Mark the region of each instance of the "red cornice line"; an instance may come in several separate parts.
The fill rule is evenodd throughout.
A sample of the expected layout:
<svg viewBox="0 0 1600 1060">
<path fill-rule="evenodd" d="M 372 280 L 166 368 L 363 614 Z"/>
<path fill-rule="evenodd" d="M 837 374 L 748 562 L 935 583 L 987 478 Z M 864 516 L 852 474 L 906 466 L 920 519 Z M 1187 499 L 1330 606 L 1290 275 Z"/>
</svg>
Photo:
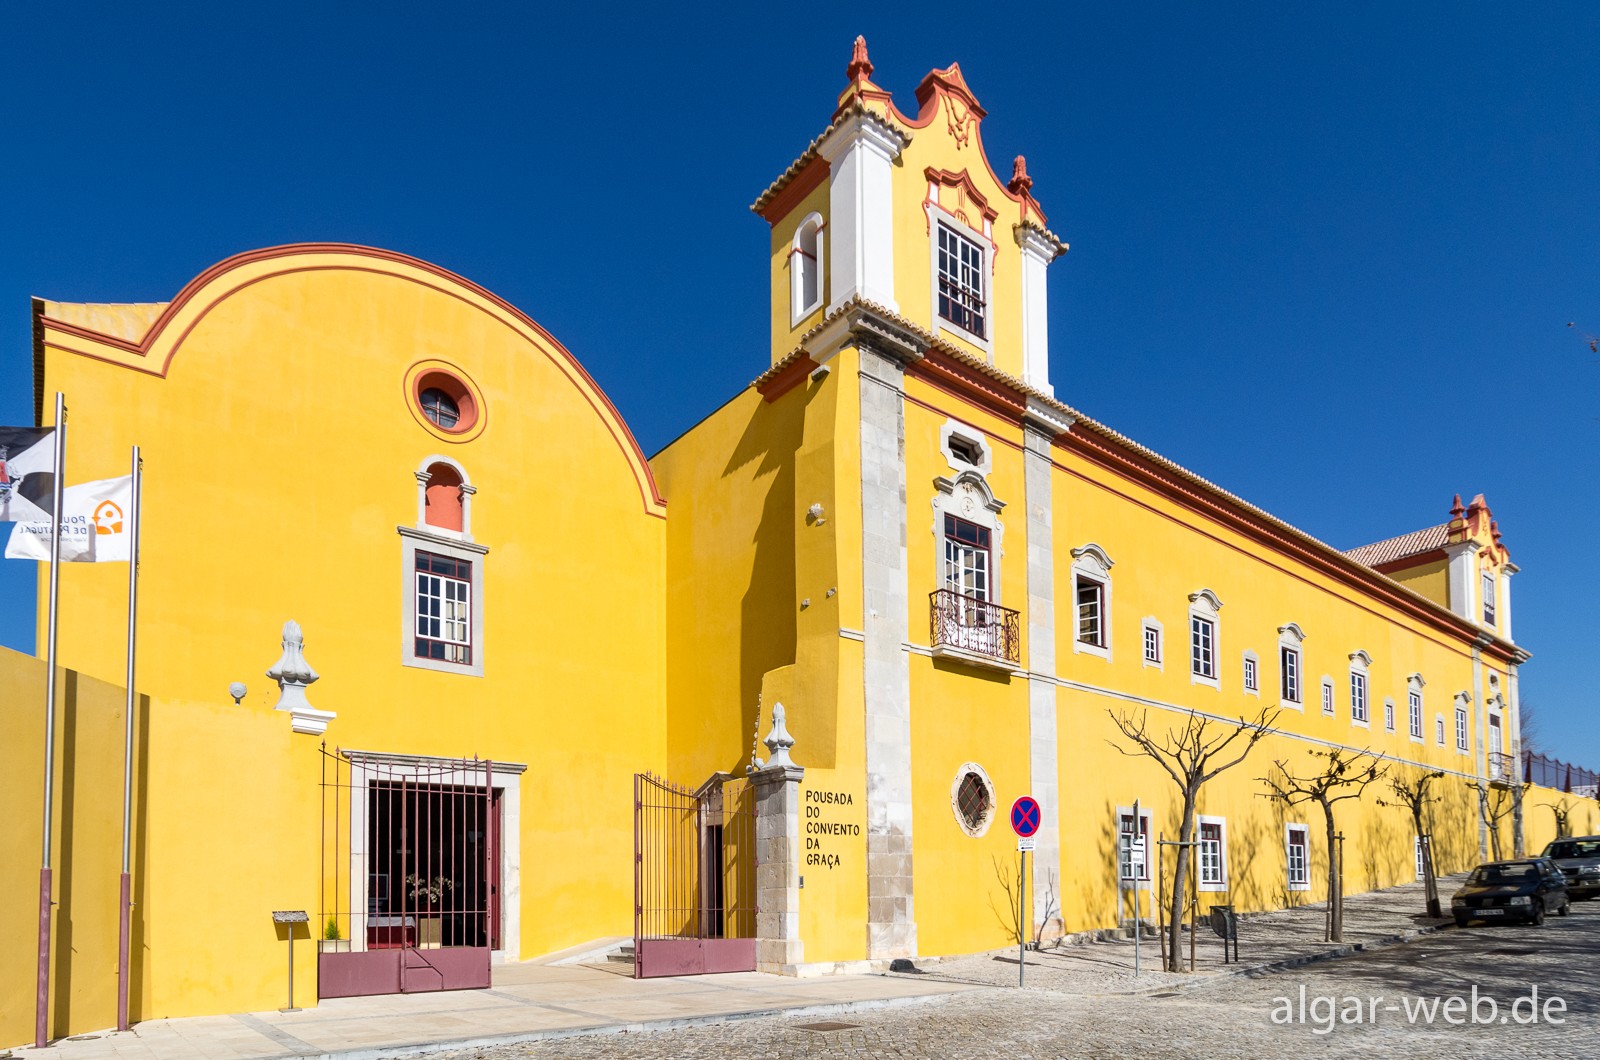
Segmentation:
<svg viewBox="0 0 1600 1060">
<path fill-rule="evenodd" d="M 988 204 L 987 197 L 982 194 L 965 168 L 958 172 L 927 166 L 924 171 L 924 176 L 928 181 L 942 186 L 960 189 L 964 188 L 968 196 L 973 200 L 986 220 L 992 222 L 998 218 L 998 211 Z"/>
<path fill-rule="evenodd" d="M 803 382 L 818 365 L 807 355 L 802 355 L 789 362 L 781 371 L 756 387 L 766 402 L 772 403 Z"/>
<path fill-rule="evenodd" d="M 1461 619 L 1428 609 L 1375 571 L 1369 577 L 1344 567 L 1298 543 L 1275 528 L 1181 483 L 1158 465 L 1103 438 L 1075 429 L 1056 437 L 1056 445 L 1152 489 L 1173 500 L 1341 582 L 1363 590 L 1405 614 L 1445 632 L 1474 641 L 1482 639 L 1483 631 Z M 1513 654 L 1500 641 L 1490 640 L 1484 648 L 1496 658 L 1509 663 Z"/>
<path fill-rule="evenodd" d="M 762 206 L 759 214 L 771 224 L 775 225 L 827 179 L 830 169 L 828 162 L 819 156 L 807 163 L 795 177 Z"/>
<path fill-rule="evenodd" d="M 639 482 L 646 513 L 664 518 L 663 514 L 651 508 L 665 505 L 652 471 L 633 434 L 610 399 L 566 347 L 538 323 L 510 303 L 482 287 L 442 267 L 396 252 L 353 244 L 331 243 L 309 243 L 284 245 L 245 252 L 215 264 L 186 284 L 137 343 L 43 316 L 47 328 L 145 358 L 180 311 L 207 286 L 245 265 L 278 258 L 311 254 L 339 254 L 364 257 L 418 269 L 484 299 L 539 336 L 556 351 L 558 367 L 571 379 L 575 374 L 588 388 L 578 387 L 604 422 L 626 457 L 630 451 L 637 460 Z M 288 268 L 251 279 L 212 296 L 177 337 L 160 368 L 126 364 L 63 346 L 62 350 L 165 378 L 172 359 L 191 331 L 216 305 L 244 288 L 265 279 L 305 271 L 356 271 L 384 275 L 412 282 L 468 304 L 473 304 L 459 293 L 398 272 L 343 264 Z"/>
</svg>

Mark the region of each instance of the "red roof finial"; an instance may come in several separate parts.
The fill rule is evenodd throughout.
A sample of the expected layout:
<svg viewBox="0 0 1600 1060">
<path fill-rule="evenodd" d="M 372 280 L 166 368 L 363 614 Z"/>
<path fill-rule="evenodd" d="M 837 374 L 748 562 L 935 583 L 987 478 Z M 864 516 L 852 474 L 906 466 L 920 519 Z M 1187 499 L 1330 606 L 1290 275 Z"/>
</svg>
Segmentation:
<svg viewBox="0 0 1600 1060">
<path fill-rule="evenodd" d="M 1028 194 L 1033 184 L 1033 179 L 1028 175 L 1024 156 L 1018 154 L 1014 161 L 1012 176 L 1007 186 L 1012 193 L 1020 196 Z"/>
<path fill-rule="evenodd" d="M 854 42 L 850 62 L 847 68 L 847 79 L 853 82 L 868 79 L 874 68 L 868 56 L 867 45 L 863 35 L 858 35 Z"/>
<path fill-rule="evenodd" d="M 1459 492 L 1454 495 L 1452 507 L 1449 512 L 1453 517 L 1459 519 L 1464 515 L 1465 511 L 1463 507 L 1461 498 Z"/>
<path fill-rule="evenodd" d="M 1497 544 L 1502 540 L 1502 535 L 1499 529 L 1497 520 L 1491 519 L 1490 526 L 1490 531 L 1493 539 Z"/>
</svg>

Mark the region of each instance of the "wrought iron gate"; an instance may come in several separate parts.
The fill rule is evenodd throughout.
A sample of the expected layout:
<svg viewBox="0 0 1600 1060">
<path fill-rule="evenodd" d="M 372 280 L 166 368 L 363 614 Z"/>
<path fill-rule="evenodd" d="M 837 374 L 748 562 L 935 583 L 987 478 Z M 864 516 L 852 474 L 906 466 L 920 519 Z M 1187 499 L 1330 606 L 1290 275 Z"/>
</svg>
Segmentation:
<svg viewBox="0 0 1600 1060">
<path fill-rule="evenodd" d="M 499 809 L 490 780 L 491 763 L 478 759 L 439 759 L 328 750 L 324 745 L 322 763 L 322 848 L 318 970 L 320 998 L 488 987 L 491 950 L 499 944 Z"/>
<path fill-rule="evenodd" d="M 755 792 L 749 781 L 719 775 L 696 791 L 648 774 L 635 774 L 635 978 L 754 970 L 756 958 L 756 865 Z"/>
</svg>

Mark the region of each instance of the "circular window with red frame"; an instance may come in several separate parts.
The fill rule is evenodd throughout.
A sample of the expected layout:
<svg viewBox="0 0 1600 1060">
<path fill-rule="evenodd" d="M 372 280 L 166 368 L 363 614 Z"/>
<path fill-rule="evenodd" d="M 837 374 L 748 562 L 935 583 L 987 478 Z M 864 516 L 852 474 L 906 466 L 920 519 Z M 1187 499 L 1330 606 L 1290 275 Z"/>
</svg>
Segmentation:
<svg viewBox="0 0 1600 1060">
<path fill-rule="evenodd" d="M 482 432 L 486 418 L 481 390 L 459 369 L 442 361 L 424 361 L 412 366 L 406 375 L 405 390 L 410 410 L 419 423 L 440 439 L 453 442 L 464 442 L 476 437 Z"/>
</svg>

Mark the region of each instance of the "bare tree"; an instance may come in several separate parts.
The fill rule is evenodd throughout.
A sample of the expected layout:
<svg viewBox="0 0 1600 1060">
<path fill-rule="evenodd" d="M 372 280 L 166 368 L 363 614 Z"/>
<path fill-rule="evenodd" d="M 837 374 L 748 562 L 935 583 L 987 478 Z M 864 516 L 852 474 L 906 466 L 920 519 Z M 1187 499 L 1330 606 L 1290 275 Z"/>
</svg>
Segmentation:
<svg viewBox="0 0 1600 1060">
<path fill-rule="evenodd" d="M 1572 835 L 1570 824 L 1570 815 L 1573 808 L 1564 797 L 1560 802 L 1549 807 L 1555 816 L 1556 838 L 1566 838 Z"/>
<path fill-rule="evenodd" d="M 1338 802 L 1360 797 L 1368 787 L 1386 774 L 1388 766 L 1369 750 L 1334 749 L 1310 752 L 1313 758 L 1321 760 L 1325 766 L 1317 774 L 1301 777 L 1292 773 L 1283 761 L 1274 762 L 1278 773 L 1260 779 L 1269 788 L 1268 797 L 1280 800 L 1290 806 L 1313 802 L 1322 808 L 1325 818 L 1328 859 L 1328 894 L 1329 910 L 1326 922 L 1327 941 L 1342 941 L 1343 914 L 1342 889 L 1342 854 L 1335 822 L 1335 807 Z"/>
<path fill-rule="evenodd" d="M 1428 790 L 1433 782 L 1444 777 L 1443 771 L 1426 771 L 1418 767 L 1414 767 L 1405 774 L 1390 776 L 1390 786 L 1394 793 L 1395 801 L 1378 800 L 1380 805 L 1392 805 L 1404 808 L 1410 812 L 1422 854 L 1427 916 L 1438 918 L 1442 916 L 1432 852 L 1432 835 L 1424 824 L 1425 809 L 1430 804 L 1440 800 Z"/>
<path fill-rule="evenodd" d="M 1529 754 L 1540 754 L 1542 746 L 1541 732 L 1539 724 L 1539 713 L 1534 705 L 1524 697 L 1518 705 L 1518 742 L 1521 753 L 1525 756 Z"/>
<path fill-rule="evenodd" d="M 1531 782 L 1511 783 L 1489 783 L 1479 780 L 1468 781 L 1468 787 L 1478 792 L 1481 819 L 1488 832 L 1491 860 L 1502 860 L 1502 846 L 1500 838 L 1500 822 L 1515 810 L 1520 811 L 1522 797 L 1529 787 Z"/>
<path fill-rule="evenodd" d="M 1179 791 L 1182 807 L 1178 852 L 1169 904 L 1168 936 L 1163 945 L 1167 971 L 1178 971 L 1184 897 L 1193 858 L 1193 843 L 1198 796 L 1203 786 L 1219 774 L 1241 763 L 1262 738 L 1276 731 L 1273 726 L 1279 711 L 1263 707 L 1252 721 L 1241 716 L 1237 725 L 1191 711 L 1185 720 L 1159 735 L 1148 732 L 1148 711 L 1141 711 L 1136 720 L 1132 712 L 1107 712 L 1133 750 L 1111 740 L 1112 746 L 1127 757 L 1152 757 L 1168 773 Z"/>
</svg>

